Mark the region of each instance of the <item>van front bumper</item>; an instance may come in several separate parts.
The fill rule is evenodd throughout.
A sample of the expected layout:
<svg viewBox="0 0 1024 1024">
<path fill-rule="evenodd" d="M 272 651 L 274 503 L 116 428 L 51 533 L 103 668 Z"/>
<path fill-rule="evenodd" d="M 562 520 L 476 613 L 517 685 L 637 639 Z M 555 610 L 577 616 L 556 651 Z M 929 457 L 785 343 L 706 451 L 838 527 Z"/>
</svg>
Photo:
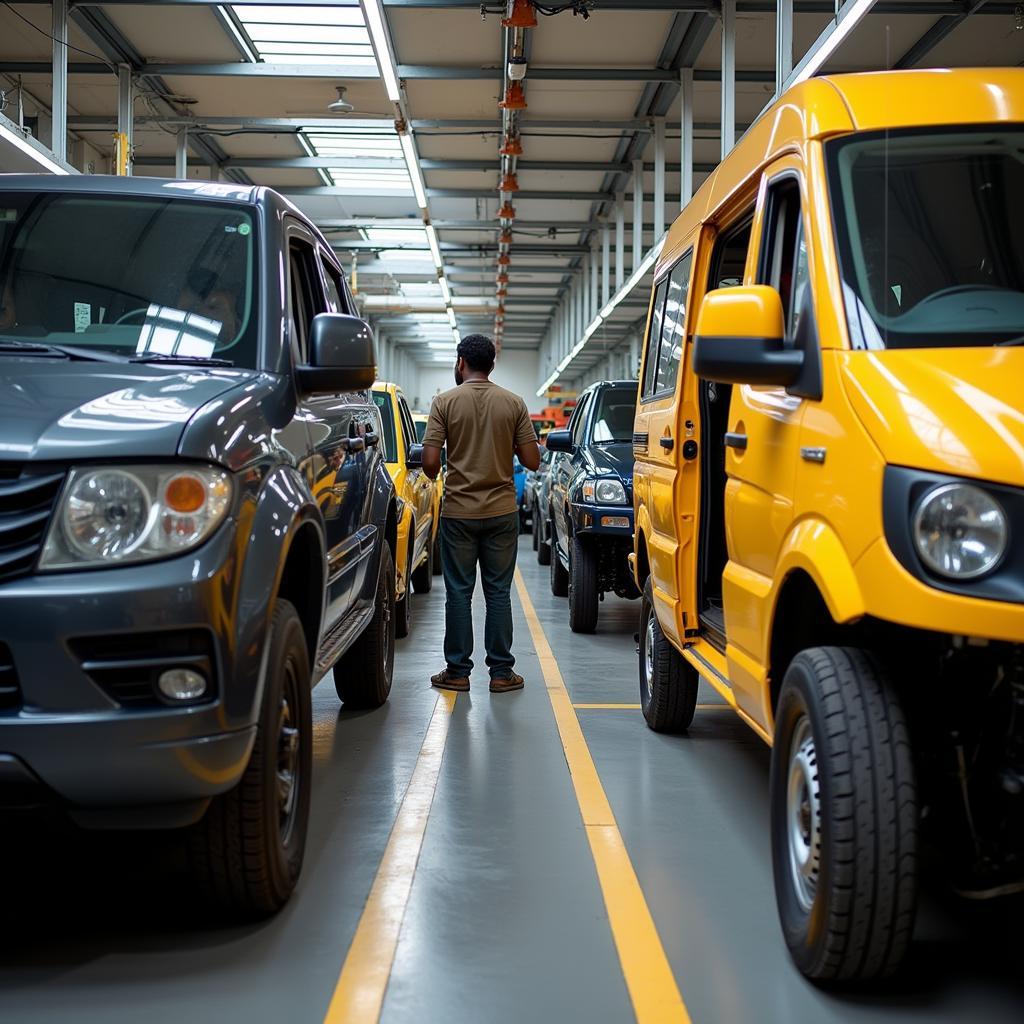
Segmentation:
<svg viewBox="0 0 1024 1024">
<path fill-rule="evenodd" d="M 15 678 L 21 693 L 0 706 L 0 804 L 21 803 L 34 782 L 43 797 L 56 797 L 73 809 L 103 809 L 201 802 L 234 786 L 245 769 L 254 739 L 260 679 L 235 679 L 234 574 L 238 571 L 231 528 L 223 528 L 200 550 L 164 562 L 72 573 L 36 575 L 0 584 L 0 658 L 9 668 L 6 679 Z M 212 690 L 207 700 L 178 706 L 163 703 L 151 683 L 160 672 L 177 664 L 200 665 Z"/>
</svg>

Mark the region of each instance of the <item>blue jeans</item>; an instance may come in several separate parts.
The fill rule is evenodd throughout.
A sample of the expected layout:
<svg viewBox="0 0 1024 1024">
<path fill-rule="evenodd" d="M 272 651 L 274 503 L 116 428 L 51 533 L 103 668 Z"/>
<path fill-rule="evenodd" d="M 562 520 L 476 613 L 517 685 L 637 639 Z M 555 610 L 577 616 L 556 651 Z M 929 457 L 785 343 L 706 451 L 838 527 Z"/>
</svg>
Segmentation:
<svg viewBox="0 0 1024 1024">
<path fill-rule="evenodd" d="M 444 649 L 448 670 L 453 676 L 468 677 L 472 671 L 474 639 L 472 617 L 472 601 L 477 579 L 477 566 L 479 562 L 486 605 L 485 639 L 486 661 L 491 678 L 510 677 L 515 663 L 511 651 L 513 628 L 510 591 L 515 569 L 518 547 L 519 513 L 514 513 L 485 519 L 441 519 L 441 553 L 446 592 L 446 625 Z"/>
</svg>

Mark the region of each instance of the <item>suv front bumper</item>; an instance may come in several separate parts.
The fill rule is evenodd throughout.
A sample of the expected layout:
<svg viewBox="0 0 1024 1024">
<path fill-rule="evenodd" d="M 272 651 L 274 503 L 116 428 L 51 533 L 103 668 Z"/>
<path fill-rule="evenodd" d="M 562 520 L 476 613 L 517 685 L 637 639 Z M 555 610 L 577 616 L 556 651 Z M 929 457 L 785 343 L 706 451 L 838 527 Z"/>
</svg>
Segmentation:
<svg viewBox="0 0 1024 1024">
<path fill-rule="evenodd" d="M 633 508 L 629 505 L 598 505 L 586 503 L 579 503 L 572 506 L 574 532 L 579 535 L 631 538 L 633 533 Z"/>
<path fill-rule="evenodd" d="M 235 598 L 241 566 L 234 543 L 236 529 L 230 519 L 205 546 L 192 553 L 162 562 L 93 571 L 29 576 L 0 585 L 0 638 L 20 688 L 20 701 L 0 712 L 0 807 L 14 791 L 22 800 L 31 779 L 75 808 L 113 808 L 203 801 L 234 786 L 246 767 L 253 742 L 262 679 L 235 679 Z M 147 680 L 180 661 L 178 637 L 201 637 L 208 653 L 202 660 L 214 691 L 208 701 L 173 707 L 145 694 Z M 81 656 L 84 643 L 105 651 L 97 661 Z M 121 646 L 130 651 L 129 667 L 117 665 Z M 138 657 L 152 639 L 151 658 Z"/>
</svg>

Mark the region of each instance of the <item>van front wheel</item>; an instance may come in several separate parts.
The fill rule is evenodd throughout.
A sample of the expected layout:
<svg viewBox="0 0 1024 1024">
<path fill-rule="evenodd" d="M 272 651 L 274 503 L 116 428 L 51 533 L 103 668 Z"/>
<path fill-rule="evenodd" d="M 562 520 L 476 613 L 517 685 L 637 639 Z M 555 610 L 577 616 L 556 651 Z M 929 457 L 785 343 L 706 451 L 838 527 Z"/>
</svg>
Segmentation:
<svg viewBox="0 0 1024 1024">
<path fill-rule="evenodd" d="M 804 975 L 815 981 L 869 980 L 889 976 L 899 967 L 911 939 L 917 899 L 916 855 L 917 799 L 907 728 L 898 697 L 874 660 L 859 649 L 820 647 L 798 653 L 786 672 L 777 708 L 770 781 L 772 850 L 776 897 L 784 937 L 794 961 Z"/>
<path fill-rule="evenodd" d="M 639 642 L 639 674 L 641 709 L 649 728 L 657 732 L 671 733 L 685 731 L 692 722 L 696 705 L 699 677 L 695 669 L 686 662 L 664 634 L 659 624 L 653 602 L 653 585 L 649 577 L 644 588 L 641 609 Z"/>
</svg>

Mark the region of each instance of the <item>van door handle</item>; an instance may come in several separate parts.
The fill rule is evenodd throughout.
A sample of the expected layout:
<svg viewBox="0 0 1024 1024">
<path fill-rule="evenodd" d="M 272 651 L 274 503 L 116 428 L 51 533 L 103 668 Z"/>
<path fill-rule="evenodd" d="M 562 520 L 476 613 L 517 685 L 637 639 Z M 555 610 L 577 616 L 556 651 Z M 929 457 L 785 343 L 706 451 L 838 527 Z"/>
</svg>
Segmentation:
<svg viewBox="0 0 1024 1024">
<path fill-rule="evenodd" d="M 745 433 L 737 433 L 727 432 L 724 437 L 724 442 L 726 446 L 741 451 L 745 451 L 747 447 L 748 438 Z"/>
<path fill-rule="evenodd" d="M 660 438 L 659 443 L 665 450 L 671 451 L 674 447 L 674 439 L 670 436 Z"/>
</svg>

